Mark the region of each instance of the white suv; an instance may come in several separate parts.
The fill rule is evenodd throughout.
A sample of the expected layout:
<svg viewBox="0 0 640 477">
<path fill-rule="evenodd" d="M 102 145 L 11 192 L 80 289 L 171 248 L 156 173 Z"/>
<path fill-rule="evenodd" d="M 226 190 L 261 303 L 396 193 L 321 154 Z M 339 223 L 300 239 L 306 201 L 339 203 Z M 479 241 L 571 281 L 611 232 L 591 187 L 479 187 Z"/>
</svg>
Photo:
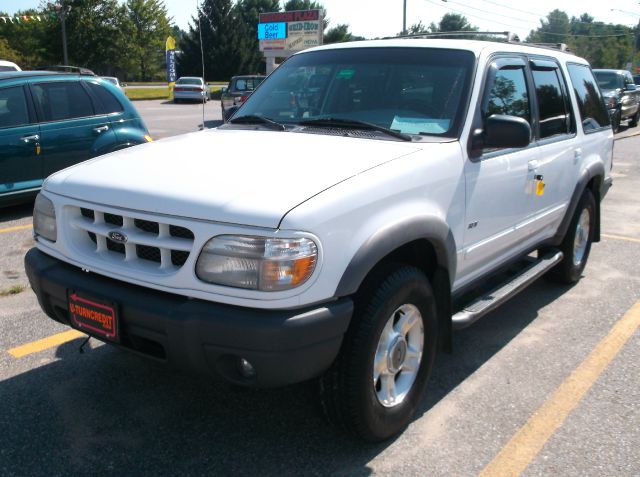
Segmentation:
<svg viewBox="0 0 640 477">
<path fill-rule="evenodd" d="M 26 255 L 26 266 L 33 290 L 47 315 L 102 340 L 166 362 L 250 386 L 280 386 L 318 377 L 320 398 L 329 417 L 367 440 L 383 440 L 403 429 L 421 403 L 438 345 L 449 348 L 451 331 L 470 324 L 546 272 L 561 281 L 575 282 L 583 272 L 592 243 L 600 239 L 600 203 L 611 184 L 613 134 L 601 95 L 587 61 L 564 52 L 519 44 L 458 40 L 399 39 L 324 46 L 292 56 L 258 87 L 229 123 L 216 129 L 180 136 L 104 156 L 49 176 L 34 206 L 34 230 L 38 246 Z"/>
</svg>

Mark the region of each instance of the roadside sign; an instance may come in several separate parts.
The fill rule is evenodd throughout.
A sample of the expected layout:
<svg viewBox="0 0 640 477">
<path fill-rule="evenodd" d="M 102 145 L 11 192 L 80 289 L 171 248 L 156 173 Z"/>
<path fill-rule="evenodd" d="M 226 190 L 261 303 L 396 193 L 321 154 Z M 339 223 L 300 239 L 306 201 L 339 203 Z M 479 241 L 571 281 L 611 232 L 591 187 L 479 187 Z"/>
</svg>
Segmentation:
<svg viewBox="0 0 640 477">
<path fill-rule="evenodd" d="M 260 51 L 273 51 L 282 50 L 287 56 L 291 53 L 322 44 L 323 32 L 323 10 L 316 9 L 314 10 L 303 10 L 284 12 L 261 13 L 259 17 L 258 32 Z"/>
</svg>

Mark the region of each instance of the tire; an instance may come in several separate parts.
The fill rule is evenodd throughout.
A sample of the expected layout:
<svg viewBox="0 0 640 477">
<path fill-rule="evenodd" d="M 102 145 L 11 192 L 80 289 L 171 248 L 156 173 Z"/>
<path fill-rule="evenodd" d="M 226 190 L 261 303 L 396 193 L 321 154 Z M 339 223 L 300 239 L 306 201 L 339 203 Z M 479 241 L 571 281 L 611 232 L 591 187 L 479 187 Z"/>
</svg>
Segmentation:
<svg viewBox="0 0 640 477">
<path fill-rule="evenodd" d="M 594 197 L 590 190 L 586 189 L 580 199 L 574 215 L 571 220 L 568 230 L 560 246 L 560 250 L 564 253 L 564 259 L 546 275 L 555 282 L 570 284 L 577 282 L 580 278 L 584 270 L 588 259 L 595 230 L 596 210 L 596 205 Z"/>
<path fill-rule="evenodd" d="M 629 127 L 635 127 L 637 126 L 639 121 L 640 121 L 640 108 L 639 108 L 635 115 L 631 118 L 628 124 Z"/>
<path fill-rule="evenodd" d="M 621 111 L 618 110 L 612 117 L 611 119 L 611 123 L 614 134 L 619 132 L 621 120 Z"/>
<path fill-rule="evenodd" d="M 177 104 L 181 101 L 178 99 L 174 98 L 173 102 L 175 103 L 173 104 Z"/>
<path fill-rule="evenodd" d="M 346 334 L 338 357 L 331 367 L 319 380 L 320 399 L 324 412 L 330 422 L 365 440 L 373 442 L 384 440 L 398 433 L 407 426 L 421 403 L 435 358 L 438 327 L 433 291 L 425 275 L 414 267 L 396 265 L 385 268 L 373 276 L 355 298 L 355 309 L 351 324 Z M 398 333 L 404 322 L 405 328 Z"/>
</svg>

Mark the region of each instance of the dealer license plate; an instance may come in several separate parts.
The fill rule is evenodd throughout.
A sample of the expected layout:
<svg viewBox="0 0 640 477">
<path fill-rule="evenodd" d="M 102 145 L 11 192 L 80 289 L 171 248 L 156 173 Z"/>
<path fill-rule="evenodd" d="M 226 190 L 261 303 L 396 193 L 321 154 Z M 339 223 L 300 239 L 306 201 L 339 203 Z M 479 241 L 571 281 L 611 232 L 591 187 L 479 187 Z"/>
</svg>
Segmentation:
<svg viewBox="0 0 640 477">
<path fill-rule="evenodd" d="M 117 309 L 115 304 L 107 301 L 88 296 L 73 290 L 68 290 L 68 299 L 69 311 L 72 323 L 74 327 L 91 335 L 111 341 L 119 342 L 119 331 Z"/>
</svg>

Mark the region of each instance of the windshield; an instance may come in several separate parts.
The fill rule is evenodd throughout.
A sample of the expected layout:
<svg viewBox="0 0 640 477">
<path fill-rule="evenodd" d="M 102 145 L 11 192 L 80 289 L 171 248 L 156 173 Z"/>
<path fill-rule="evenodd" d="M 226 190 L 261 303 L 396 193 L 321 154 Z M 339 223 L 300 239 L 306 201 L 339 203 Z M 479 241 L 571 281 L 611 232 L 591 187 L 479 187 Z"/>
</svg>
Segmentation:
<svg viewBox="0 0 640 477">
<path fill-rule="evenodd" d="M 622 86 L 622 79 L 617 73 L 611 72 L 602 72 L 594 71 L 598 84 L 601 89 L 614 89 L 618 88 Z"/>
<path fill-rule="evenodd" d="M 195 85 L 202 85 L 202 81 L 198 78 L 179 78 L 176 84 Z"/>
<path fill-rule="evenodd" d="M 295 55 L 284 63 L 252 94 L 235 116 L 254 115 L 266 117 L 283 124 L 289 124 L 323 118 L 335 118 L 363 121 L 404 133 L 450 136 L 457 136 L 469 89 L 475 56 L 470 51 L 403 47 L 399 48 L 351 48 L 319 51 Z"/>
</svg>

